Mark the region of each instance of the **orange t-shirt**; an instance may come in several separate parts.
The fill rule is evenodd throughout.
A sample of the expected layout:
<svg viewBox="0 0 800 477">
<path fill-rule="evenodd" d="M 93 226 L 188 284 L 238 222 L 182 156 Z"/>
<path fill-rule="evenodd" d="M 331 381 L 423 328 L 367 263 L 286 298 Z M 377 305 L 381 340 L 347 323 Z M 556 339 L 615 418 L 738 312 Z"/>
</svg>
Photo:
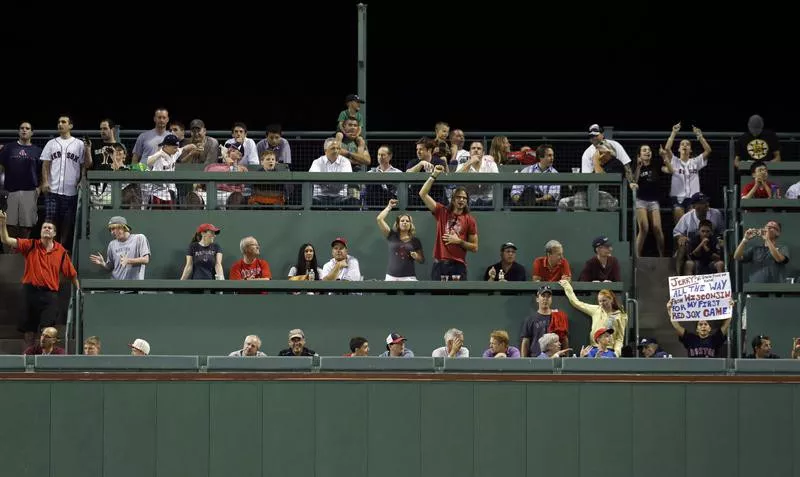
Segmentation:
<svg viewBox="0 0 800 477">
<path fill-rule="evenodd" d="M 547 256 L 535 258 L 533 265 L 533 276 L 537 276 L 541 277 L 541 281 L 552 282 L 557 282 L 561 280 L 563 276 L 571 276 L 571 270 L 568 261 L 564 258 L 553 268 L 549 268 L 547 261 Z"/>
<path fill-rule="evenodd" d="M 52 250 L 47 251 L 40 240 L 28 239 L 17 239 L 17 249 L 25 258 L 25 266 L 22 283 L 40 287 L 46 287 L 52 291 L 59 291 L 59 272 L 68 278 L 75 278 L 77 273 L 63 246 L 55 241 Z"/>
</svg>

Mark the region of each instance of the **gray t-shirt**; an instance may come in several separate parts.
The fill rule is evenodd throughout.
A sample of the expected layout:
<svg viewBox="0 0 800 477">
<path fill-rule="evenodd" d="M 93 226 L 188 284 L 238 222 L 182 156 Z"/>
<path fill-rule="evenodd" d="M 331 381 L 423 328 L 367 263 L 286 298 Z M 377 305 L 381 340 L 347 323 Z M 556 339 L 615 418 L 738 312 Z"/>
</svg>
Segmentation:
<svg viewBox="0 0 800 477">
<path fill-rule="evenodd" d="M 545 333 L 546 335 L 551 319 L 551 315 L 544 315 L 537 312 L 529 317 L 528 317 L 523 326 L 522 334 L 522 338 L 530 338 L 530 344 L 527 356 L 522 357 L 538 357 L 542 351 L 539 345 L 539 340 Z"/>
<path fill-rule="evenodd" d="M 130 234 L 127 240 L 123 241 L 118 240 L 114 240 L 109 243 L 107 251 L 107 263 L 106 268 L 112 271 L 112 278 L 119 280 L 143 280 L 145 277 L 145 271 L 146 265 L 143 264 L 122 266 L 120 262 L 121 258 L 125 257 L 132 258 L 140 258 L 151 254 L 148 241 L 145 235 L 141 234 Z"/>
<path fill-rule="evenodd" d="M 747 248 L 744 253 L 742 263 L 751 263 L 749 271 L 749 283 L 780 283 L 784 282 L 786 270 L 786 264 L 788 264 L 790 256 L 788 246 L 782 244 L 777 246 L 778 251 L 785 257 L 784 263 L 777 263 L 767 247 L 763 244 Z"/>
<path fill-rule="evenodd" d="M 141 133 L 137 138 L 132 153 L 134 154 L 138 154 L 143 163 L 150 156 L 156 153 L 160 147 L 157 145 L 161 143 L 166 135 L 170 134 L 169 129 L 160 134 L 154 129 Z"/>
</svg>

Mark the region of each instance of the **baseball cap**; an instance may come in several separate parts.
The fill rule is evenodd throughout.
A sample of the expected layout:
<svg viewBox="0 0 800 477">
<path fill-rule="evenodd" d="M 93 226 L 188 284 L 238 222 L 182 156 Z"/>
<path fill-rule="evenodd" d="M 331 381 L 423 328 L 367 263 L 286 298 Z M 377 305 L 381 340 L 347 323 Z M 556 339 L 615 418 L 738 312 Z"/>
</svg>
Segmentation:
<svg viewBox="0 0 800 477">
<path fill-rule="evenodd" d="M 108 223 L 108 227 L 111 227 L 113 225 L 120 225 L 125 226 L 129 231 L 131 228 L 128 224 L 126 218 L 121 216 L 115 216 L 110 219 Z"/>
<path fill-rule="evenodd" d="M 646 337 L 647 338 L 642 338 L 638 344 L 638 347 L 648 346 L 646 345 L 654 344 L 658 345 L 658 341 L 654 338 L 650 338 Z"/>
<path fill-rule="evenodd" d="M 205 223 L 200 225 L 197 229 L 197 233 L 201 233 L 207 231 L 212 231 L 216 233 L 214 234 L 219 234 L 221 230 L 212 224 L 208 223 Z"/>
<path fill-rule="evenodd" d="M 180 142 L 180 140 L 173 134 L 169 134 L 164 137 L 164 138 L 162 142 L 158 145 L 158 147 L 167 146 L 179 146 Z"/>
<path fill-rule="evenodd" d="M 697 192 L 691 196 L 691 203 L 693 204 L 703 202 L 708 203 L 710 198 L 701 192 Z"/>
<path fill-rule="evenodd" d="M 603 128 L 601 127 L 597 124 L 592 124 L 589 129 L 589 135 L 591 136 L 595 136 L 599 135 L 603 133 Z"/>
<path fill-rule="evenodd" d="M 546 293 L 548 293 L 552 295 L 552 288 L 546 285 L 541 285 L 543 286 L 540 286 L 537 292 L 537 296 L 540 296 Z"/>
<path fill-rule="evenodd" d="M 517 248 L 515 244 L 511 242 L 505 242 L 501 247 L 501 252 L 508 248 L 512 248 L 515 250 L 517 250 Z"/>
<path fill-rule="evenodd" d="M 604 334 L 613 334 L 614 332 L 613 328 L 607 328 L 603 327 L 596 330 L 593 336 L 595 341 L 597 341 L 599 337 L 603 335 Z"/>
<path fill-rule="evenodd" d="M 150 345 L 145 339 L 136 338 L 133 343 L 129 344 L 130 348 L 140 351 L 146 355 L 150 355 Z"/>
<path fill-rule="evenodd" d="M 347 95 L 345 99 L 345 103 L 352 101 L 356 101 L 363 104 L 366 102 L 360 98 L 357 94 L 349 94 L 351 95 Z"/>
<path fill-rule="evenodd" d="M 331 243 L 331 247 L 332 247 L 337 243 L 342 243 L 346 248 L 347 246 L 347 242 L 345 238 L 341 237 L 336 237 Z"/>
<path fill-rule="evenodd" d="M 611 243 L 608 237 L 604 236 L 600 236 L 595 238 L 592 242 L 592 247 L 593 249 L 597 247 L 607 245 L 611 245 Z"/>
<path fill-rule="evenodd" d="M 298 337 L 302 339 L 306 339 L 304 333 L 302 329 L 293 329 L 289 331 L 289 337 L 290 341 L 293 338 Z"/>
<path fill-rule="evenodd" d="M 387 345 L 394 344 L 398 343 L 402 341 L 407 341 L 407 339 L 401 335 L 395 332 L 393 332 L 388 335 L 386 339 L 386 343 Z"/>
<path fill-rule="evenodd" d="M 235 149 L 239 151 L 240 153 L 244 154 L 244 145 L 239 143 L 234 140 L 231 141 L 226 143 L 225 146 L 228 149 Z"/>
<path fill-rule="evenodd" d="M 190 122 L 190 126 L 189 127 L 190 129 L 199 128 L 205 128 L 205 125 L 203 121 L 199 119 L 195 119 Z"/>
</svg>

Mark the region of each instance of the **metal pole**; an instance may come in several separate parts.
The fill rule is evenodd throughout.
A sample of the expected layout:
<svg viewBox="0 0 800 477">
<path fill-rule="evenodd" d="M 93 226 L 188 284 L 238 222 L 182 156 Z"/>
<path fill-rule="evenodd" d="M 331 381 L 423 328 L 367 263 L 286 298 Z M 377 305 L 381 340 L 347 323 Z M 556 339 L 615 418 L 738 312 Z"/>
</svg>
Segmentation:
<svg viewBox="0 0 800 477">
<path fill-rule="evenodd" d="M 367 97 L 366 59 L 367 45 L 367 5 L 362 3 L 357 4 L 358 16 L 358 35 L 357 58 L 357 93 L 365 102 Z M 364 123 L 364 128 L 367 129 L 367 104 L 362 104 L 360 110 Z"/>
</svg>

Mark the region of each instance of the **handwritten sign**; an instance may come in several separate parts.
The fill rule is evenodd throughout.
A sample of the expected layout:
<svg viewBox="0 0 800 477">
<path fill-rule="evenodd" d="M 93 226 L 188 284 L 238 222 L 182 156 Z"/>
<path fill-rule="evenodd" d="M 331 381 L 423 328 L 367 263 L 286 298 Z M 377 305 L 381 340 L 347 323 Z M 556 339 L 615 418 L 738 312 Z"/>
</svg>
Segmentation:
<svg viewBox="0 0 800 477">
<path fill-rule="evenodd" d="M 726 272 L 713 274 L 688 276 L 675 276 L 668 279 L 670 296 L 672 300 L 673 321 L 686 321 L 717 320 L 726 319 L 732 317 L 730 275 Z"/>
</svg>

